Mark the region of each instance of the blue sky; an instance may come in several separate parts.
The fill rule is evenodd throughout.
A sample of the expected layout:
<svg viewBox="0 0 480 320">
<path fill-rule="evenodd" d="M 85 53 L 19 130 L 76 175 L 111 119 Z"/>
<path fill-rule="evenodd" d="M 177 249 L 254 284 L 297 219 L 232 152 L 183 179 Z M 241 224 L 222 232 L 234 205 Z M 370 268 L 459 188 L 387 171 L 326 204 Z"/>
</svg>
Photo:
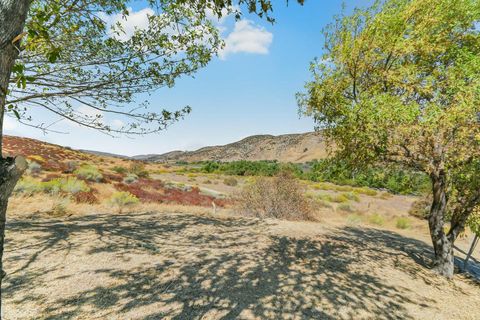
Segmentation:
<svg viewBox="0 0 480 320">
<path fill-rule="evenodd" d="M 310 62 L 322 53 L 323 40 L 321 29 L 332 20 L 333 16 L 341 12 L 342 2 L 331 0 L 307 0 L 303 8 L 292 1 L 287 8 L 284 1 L 274 1 L 276 23 L 272 25 L 251 15 L 245 15 L 242 22 L 235 22 L 233 18 L 229 18 L 222 22 L 223 34 L 227 42 L 227 48 L 221 57 L 214 58 L 208 66 L 196 74 L 194 78 L 184 78 L 179 80 L 174 88 L 159 90 L 149 97 L 153 109 L 166 107 L 172 111 L 190 105 L 194 111 L 185 119 L 157 134 L 132 138 L 126 137 L 113 138 L 90 129 L 76 127 L 63 121 L 54 128 L 70 134 L 43 133 L 37 130 L 20 125 L 12 119 L 8 120 L 5 132 L 10 134 L 30 137 L 75 148 L 90 149 L 129 155 L 167 152 L 173 150 L 192 150 L 203 146 L 229 143 L 254 134 L 281 134 L 313 131 L 314 124 L 311 118 L 299 118 L 295 97 L 295 93 L 302 90 L 303 85 L 310 77 L 308 69 Z M 349 12 L 353 7 L 368 4 L 367 0 L 348 0 L 344 2 Z M 53 115 L 43 114 L 37 116 L 41 121 L 50 122 L 54 120 Z M 137 13 L 144 8 L 138 3 L 132 7 L 133 13 Z"/>
</svg>

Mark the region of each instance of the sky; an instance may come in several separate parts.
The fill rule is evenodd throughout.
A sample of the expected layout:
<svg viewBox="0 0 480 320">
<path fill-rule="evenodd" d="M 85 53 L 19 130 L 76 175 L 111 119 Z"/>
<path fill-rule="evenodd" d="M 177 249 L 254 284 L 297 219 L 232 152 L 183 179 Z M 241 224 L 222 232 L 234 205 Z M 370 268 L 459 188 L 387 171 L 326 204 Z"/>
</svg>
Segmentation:
<svg viewBox="0 0 480 320">
<path fill-rule="evenodd" d="M 239 22 L 231 16 L 217 23 L 226 44 L 224 50 L 194 76 L 180 79 L 173 88 L 161 88 L 148 98 L 151 110 L 177 110 L 189 105 L 192 109 L 192 113 L 166 130 L 156 134 L 131 137 L 124 136 L 112 137 L 88 128 L 81 128 L 65 120 L 56 124 L 54 129 L 68 134 L 50 132 L 46 134 L 39 130 L 22 125 L 12 118 L 6 118 L 5 134 L 29 137 L 78 149 L 87 149 L 127 155 L 162 153 L 174 150 L 194 150 L 204 146 L 231 143 L 251 135 L 266 134 L 274 135 L 314 131 L 313 119 L 299 116 L 295 95 L 310 78 L 309 65 L 312 60 L 322 54 L 323 43 L 322 28 L 332 21 L 333 17 L 341 12 L 343 2 L 349 12 L 356 6 L 365 6 L 369 0 L 348 0 L 344 1 L 328 0 L 307 0 L 303 7 L 290 0 L 288 7 L 283 0 L 274 0 L 274 16 L 277 22 L 273 25 L 253 15 L 245 14 Z M 133 2 L 126 30 L 145 23 L 149 9 L 141 2 Z M 39 121 L 51 122 L 56 119 L 53 114 L 44 113 L 35 115 Z M 108 119 L 113 126 L 120 119 Z"/>
</svg>

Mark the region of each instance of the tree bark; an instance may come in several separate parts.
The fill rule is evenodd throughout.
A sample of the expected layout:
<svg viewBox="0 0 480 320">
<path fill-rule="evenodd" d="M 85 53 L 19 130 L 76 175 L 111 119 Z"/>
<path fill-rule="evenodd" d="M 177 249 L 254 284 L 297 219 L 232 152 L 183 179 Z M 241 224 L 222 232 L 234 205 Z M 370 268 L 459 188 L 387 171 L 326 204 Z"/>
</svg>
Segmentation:
<svg viewBox="0 0 480 320">
<path fill-rule="evenodd" d="M 454 236 L 448 236 L 444 229 L 445 216 L 447 207 L 446 184 L 446 175 L 444 170 L 439 170 L 438 172 L 431 175 L 433 198 L 432 204 L 429 217 L 429 226 L 434 252 L 433 269 L 439 274 L 448 278 L 452 278 L 454 273 L 454 257 L 453 248 Z"/>
<path fill-rule="evenodd" d="M 5 113 L 5 105 L 11 73 L 16 60 L 20 52 L 20 36 L 24 28 L 31 0 L 0 0 L 0 320 L 2 316 L 1 304 L 2 298 L 2 292 L 1 288 L 2 280 L 5 274 L 3 270 L 3 255 L 6 215 L 8 200 L 18 180 L 27 167 L 26 161 L 22 157 L 14 158 L 3 158 L 3 121 Z"/>
</svg>

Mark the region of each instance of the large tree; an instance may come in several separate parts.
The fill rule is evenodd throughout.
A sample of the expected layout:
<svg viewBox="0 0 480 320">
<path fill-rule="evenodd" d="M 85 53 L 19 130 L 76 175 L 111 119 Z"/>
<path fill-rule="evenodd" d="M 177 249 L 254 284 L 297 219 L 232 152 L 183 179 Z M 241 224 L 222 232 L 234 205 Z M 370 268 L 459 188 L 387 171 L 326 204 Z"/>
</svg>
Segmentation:
<svg viewBox="0 0 480 320">
<path fill-rule="evenodd" d="M 313 80 L 307 83 L 305 92 L 297 95 L 302 112 L 313 117 L 328 139 L 334 141 L 337 154 L 357 165 L 378 162 L 391 162 L 424 172 L 430 177 L 433 197 L 428 222 L 434 250 L 433 268 L 442 275 L 452 278 L 454 271 L 453 244 L 474 208 L 480 203 L 480 0 L 389 0 L 376 2 L 371 8 L 355 10 L 352 14 L 338 16 L 325 30 L 325 50 L 322 58 L 312 63 Z"/>
<path fill-rule="evenodd" d="M 139 94 L 145 95 L 161 87 L 172 86 L 179 77 L 192 74 L 205 65 L 223 47 L 218 31 L 211 21 L 232 14 L 239 20 L 242 8 L 273 23 L 271 0 L 150 0 L 138 1 L 148 7 L 148 25 L 131 32 L 124 27 L 130 13 L 128 0 L 0 0 L 0 271 L 2 267 L 3 246 L 7 203 L 11 192 L 26 166 L 25 160 L 18 158 L 7 158 L 2 155 L 2 129 L 5 116 L 13 116 L 24 123 L 47 131 L 50 124 L 36 123 L 31 117 L 31 111 L 40 109 L 84 126 L 113 134 L 143 134 L 161 131 L 169 124 L 181 118 L 190 111 L 189 106 L 174 112 L 166 110 L 150 111 L 145 104 L 137 102 Z M 102 119 L 102 114 L 112 113 L 125 118 L 125 125 L 113 127 Z M 117 16 L 116 23 L 109 23 L 108 17 Z M 1 270 L 0 285 L 4 274 Z"/>
</svg>

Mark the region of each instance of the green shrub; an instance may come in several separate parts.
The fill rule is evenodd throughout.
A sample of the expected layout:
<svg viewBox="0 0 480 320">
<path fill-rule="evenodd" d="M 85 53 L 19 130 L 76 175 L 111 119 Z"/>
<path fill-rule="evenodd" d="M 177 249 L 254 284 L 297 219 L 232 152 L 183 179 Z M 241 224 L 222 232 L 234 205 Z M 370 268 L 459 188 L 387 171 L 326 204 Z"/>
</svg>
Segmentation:
<svg viewBox="0 0 480 320">
<path fill-rule="evenodd" d="M 86 192 L 90 191 L 90 189 L 84 181 L 80 180 L 77 179 L 73 177 L 69 177 L 69 178 L 61 180 L 61 190 L 68 193 L 73 194 L 73 195 L 80 192 Z"/>
<path fill-rule="evenodd" d="M 130 173 L 137 176 L 141 178 L 148 178 L 149 176 L 149 172 L 145 169 L 145 165 L 143 163 L 139 162 L 135 162 L 130 165 L 129 172 Z"/>
<path fill-rule="evenodd" d="M 41 182 L 27 176 L 24 176 L 23 178 L 19 180 L 15 187 L 14 192 L 17 193 L 27 195 L 32 195 L 35 193 L 41 192 L 43 191 L 42 187 Z"/>
<path fill-rule="evenodd" d="M 382 226 L 385 222 L 385 221 L 384 217 L 376 213 L 373 214 L 368 217 L 368 221 L 372 224 Z"/>
<path fill-rule="evenodd" d="M 74 171 L 74 172 L 78 178 L 83 179 L 90 181 L 96 182 L 100 182 L 103 178 L 102 174 L 100 172 L 95 166 L 87 164 L 84 164 Z"/>
<path fill-rule="evenodd" d="M 237 179 L 236 179 L 232 177 L 229 177 L 224 179 L 223 183 L 228 186 L 237 186 L 238 184 L 238 183 Z"/>
<path fill-rule="evenodd" d="M 123 180 L 123 182 L 127 184 L 131 184 L 137 182 L 138 180 L 138 176 L 134 174 L 128 174 Z"/>
<path fill-rule="evenodd" d="M 120 166 L 115 166 L 112 168 L 112 172 L 113 171 L 119 174 L 124 174 L 128 172 L 127 168 Z"/>
<path fill-rule="evenodd" d="M 320 201 L 331 202 L 334 200 L 332 200 L 332 196 L 328 194 L 319 194 L 318 196 L 317 194 L 317 199 L 322 200 Z"/>
<path fill-rule="evenodd" d="M 111 205 L 118 208 L 119 213 L 122 213 L 123 209 L 128 206 L 131 206 L 135 204 L 139 203 L 139 199 L 135 196 L 128 192 L 117 192 L 113 194 L 109 200 L 110 205 Z"/>
<path fill-rule="evenodd" d="M 345 195 L 347 194 L 337 194 L 332 197 L 332 201 L 338 203 L 344 203 L 349 201 L 349 198 Z"/>
<path fill-rule="evenodd" d="M 396 227 L 400 229 L 407 229 L 411 227 L 411 225 L 410 220 L 406 217 L 398 217 L 396 221 Z"/>
<path fill-rule="evenodd" d="M 362 188 L 359 188 L 355 189 L 355 192 L 361 194 L 371 196 L 375 196 L 379 193 L 377 191 L 366 187 Z"/>
</svg>

